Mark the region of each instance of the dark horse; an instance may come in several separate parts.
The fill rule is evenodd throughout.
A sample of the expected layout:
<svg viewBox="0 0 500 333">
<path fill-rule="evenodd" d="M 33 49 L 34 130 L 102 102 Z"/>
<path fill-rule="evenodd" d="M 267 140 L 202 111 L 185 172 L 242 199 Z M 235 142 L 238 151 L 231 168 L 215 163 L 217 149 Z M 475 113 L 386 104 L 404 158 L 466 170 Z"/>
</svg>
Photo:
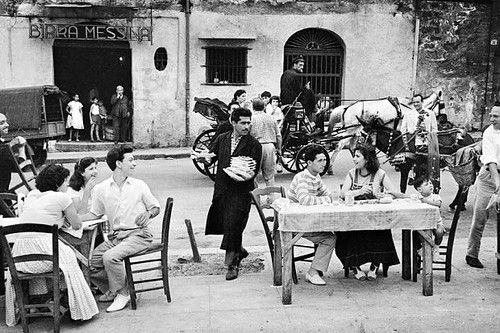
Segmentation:
<svg viewBox="0 0 500 333">
<path fill-rule="evenodd" d="M 444 161 L 439 157 L 451 155 L 460 148 L 473 143 L 473 140 L 468 134 L 460 135 L 461 130 L 456 128 L 440 131 L 435 134 L 428 134 L 429 147 L 424 150 L 419 150 L 415 145 L 415 140 L 416 134 L 403 134 L 392 126 L 387 126 L 380 118 L 375 118 L 368 122 L 362 123 L 364 130 L 374 143 L 378 149 L 387 155 L 389 162 L 394 165 L 398 165 L 401 172 L 401 178 L 400 189 L 402 193 L 406 192 L 409 171 L 414 167 L 416 176 L 424 174 L 428 175 L 433 182 L 436 193 L 438 193 L 440 188 L 440 167 Z M 428 163 L 414 163 L 419 159 L 425 160 Z"/>
</svg>

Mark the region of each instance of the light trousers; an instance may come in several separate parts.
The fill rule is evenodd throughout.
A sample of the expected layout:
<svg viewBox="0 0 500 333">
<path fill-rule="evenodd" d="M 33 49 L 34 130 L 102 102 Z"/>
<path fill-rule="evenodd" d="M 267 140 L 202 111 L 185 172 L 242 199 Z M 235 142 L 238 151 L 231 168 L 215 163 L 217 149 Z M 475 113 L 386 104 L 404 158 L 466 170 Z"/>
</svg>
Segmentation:
<svg viewBox="0 0 500 333">
<path fill-rule="evenodd" d="M 467 250 L 467 255 L 474 258 L 478 258 L 481 242 L 481 240 L 485 225 L 489 217 L 489 213 L 486 208 L 495 190 L 495 185 L 488 170 L 483 166 L 480 171 L 476 181 L 476 197 L 474 203 L 472 221 L 469 236 Z"/>
<path fill-rule="evenodd" d="M 335 247 L 336 241 L 336 235 L 331 232 L 313 232 L 309 233 L 304 233 L 303 237 L 314 243 L 317 247 L 314 258 L 312 262 L 311 268 L 321 272 L 326 273 Z"/>
</svg>

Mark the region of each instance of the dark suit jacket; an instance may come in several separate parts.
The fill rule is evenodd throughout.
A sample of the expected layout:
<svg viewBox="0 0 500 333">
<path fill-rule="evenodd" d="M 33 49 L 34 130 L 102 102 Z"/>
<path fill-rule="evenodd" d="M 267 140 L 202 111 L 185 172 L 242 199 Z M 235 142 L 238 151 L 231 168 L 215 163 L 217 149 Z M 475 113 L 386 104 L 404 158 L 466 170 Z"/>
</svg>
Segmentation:
<svg viewBox="0 0 500 333">
<path fill-rule="evenodd" d="M 227 175 L 223 169 L 230 166 L 230 161 L 232 156 L 248 156 L 252 158 L 256 161 L 256 165 L 260 165 L 262 153 L 262 148 L 260 143 L 253 137 L 249 135 L 243 136 L 240 141 L 233 154 L 230 154 L 231 144 L 231 137 L 232 131 L 220 134 L 214 141 L 210 150 L 216 154 L 216 158 L 218 162 L 212 205 L 207 219 L 206 234 L 222 234 L 223 223 L 239 223 L 248 219 L 248 214 L 243 212 L 248 212 L 250 203 L 250 196 L 249 192 L 255 188 L 254 181 L 255 177 L 247 181 L 239 182 L 234 180 Z M 229 200 L 233 203 L 224 206 L 225 212 L 220 212 L 217 203 L 220 200 Z M 226 219 L 233 221 L 225 221 Z M 236 199 L 241 197 L 241 200 Z"/>
<path fill-rule="evenodd" d="M 118 99 L 117 94 L 113 94 L 111 98 L 111 102 L 112 108 L 111 113 L 113 117 L 126 118 L 128 113 L 130 112 L 129 107 L 129 101 L 126 95 L 125 95 L 120 99 Z"/>
</svg>

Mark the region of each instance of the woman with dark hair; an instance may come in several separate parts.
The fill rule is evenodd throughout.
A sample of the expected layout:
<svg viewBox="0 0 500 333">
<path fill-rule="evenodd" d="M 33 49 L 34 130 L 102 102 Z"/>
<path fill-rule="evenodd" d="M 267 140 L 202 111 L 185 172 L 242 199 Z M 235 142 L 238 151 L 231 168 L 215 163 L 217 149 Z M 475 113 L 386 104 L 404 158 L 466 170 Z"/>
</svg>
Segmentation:
<svg viewBox="0 0 500 333">
<path fill-rule="evenodd" d="M 89 212 L 90 208 L 92 191 L 97 182 L 96 183 L 97 175 L 97 162 L 95 158 L 91 157 L 84 157 L 74 165 L 74 172 L 69 181 L 69 186 L 67 192 L 70 196 L 79 214 L 83 214 Z"/>
<path fill-rule="evenodd" d="M 246 91 L 242 89 L 238 89 L 234 94 L 233 98 L 230 103 L 230 104 L 234 102 L 238 103 L 241 106 L 239 107 L 244 107 L 247 95 Z"/>
<path fill-rule="evenodd" d="M 67 220 L 74 230 L 81 229 L 82 224 L 71 198 L 66 192 L 70 171 L 59 165 L 49 164 L 39 173 L 36 179 L 36 189 L 31 191 L 26 197 L 23 211 L 20 216 L 21 222 L 51 225 L 56 224 L 61 228 Z M 95 300 L 80 268 L 75 254 L 70 247 L 59 241 L 59 264 L 64 276 L 67 288 L 70 312 L 72 320 L 86 320 L 90 319 L 99 312 Z M 18 256 L 33 254 L 52 254 L 52 238 L 45 234 L 32 233 L 18 236 L 12 249 L 13 255 Z M 9 274 L 6 284 L 6 322 L 9 327 L 16 324 L 14 305 L 15 299 L 15 294 L 11 279 Z M 19 270 L 26 273 L 37 273 L 50 272 L 52 268 L 50 262 L 39 261 L 37 262 L 23 262 L 15 264 Z M 30 283 L 31 289 L 43 294 L 47 292 L 47 285 L 45 280 L 32 280 Z"/>
<path fill-rule="evenodd" d="M 337 232 L 336 254 L 344 266 L 350 268 L 358 280 L 363 280 L 367 278 L 371 280 L 376 279 L 378 267 L 381 263 L 387 266 L 398 264 L 399 260 L 397 255 L 392 237 L 391 230 L 369 230 L 365 231 Z M 352 195 L 355 200 L 360 200 L 375 199 L 380 196 L 383 196 L 382 192 L 388 193 L 397 197 L 403 196 L 403 194 L 396 192 L 390 180 L 387 176 L 384 170 L 380 169 L 379 162 L 376 155 L 375 148 L 365 144 L 356 146 L 355 153 L 353 158 L 354 168 L 349 171 L 344 181 L 341 197 L 348 195 Z M 360 266 L 368 262 L 372 263 L 369 271 L 367 275 L 361 270 Z"/>
</svg>

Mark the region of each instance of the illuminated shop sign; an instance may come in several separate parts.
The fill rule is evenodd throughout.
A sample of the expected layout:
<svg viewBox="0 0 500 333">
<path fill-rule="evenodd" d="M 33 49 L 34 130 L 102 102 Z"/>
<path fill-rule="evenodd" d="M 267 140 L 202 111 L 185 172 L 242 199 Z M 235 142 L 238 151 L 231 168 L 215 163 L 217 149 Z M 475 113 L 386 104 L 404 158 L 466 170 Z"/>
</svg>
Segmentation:
<svg viewBox="0 0 500 333">
<path fill-rule="evenodd" d="M 40 23 L 36 24 L 30 24 L 29 31 L 29 38 L 40 39 L 59 39 L 82 40 L 92 40 L 139 41 L 152 41 L 152 27 L 140 26 L 111 26 L 103 25 L 81 24 L 77 25 L 59 24 L 53 24 Z"/>
</svg>

